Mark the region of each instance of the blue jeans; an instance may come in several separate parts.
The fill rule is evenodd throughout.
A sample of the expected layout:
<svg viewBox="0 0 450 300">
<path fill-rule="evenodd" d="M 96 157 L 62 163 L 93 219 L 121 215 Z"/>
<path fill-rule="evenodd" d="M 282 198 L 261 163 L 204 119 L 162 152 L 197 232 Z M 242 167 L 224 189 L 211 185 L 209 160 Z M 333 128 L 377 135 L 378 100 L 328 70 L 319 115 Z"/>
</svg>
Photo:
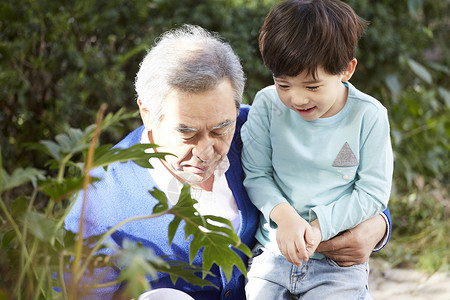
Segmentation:
<svg viewBox="0 0 450 300">
<path fill-rule="evenodd" d="M 341 267 L 332 260 L 327 258 L 316 260 L 312 259 L 303 263 L 301 267 L 294 266 L 286 260 L 284 256 L 275 254 L 268 250 L 258 243 L 253 250 L 253 257 L 249 260 L 248 267 L 247 281 L 245 288 L 247 300 L 252 300 L 256 299 L 260 300 L 293 299 L 312 300 L 339 299 L 365 299 L 366 296 L 370 297 L 367 292 L 368 276 L 369 271 L 368 262 L 362 264 L 349 267 Z"/>
</svg>

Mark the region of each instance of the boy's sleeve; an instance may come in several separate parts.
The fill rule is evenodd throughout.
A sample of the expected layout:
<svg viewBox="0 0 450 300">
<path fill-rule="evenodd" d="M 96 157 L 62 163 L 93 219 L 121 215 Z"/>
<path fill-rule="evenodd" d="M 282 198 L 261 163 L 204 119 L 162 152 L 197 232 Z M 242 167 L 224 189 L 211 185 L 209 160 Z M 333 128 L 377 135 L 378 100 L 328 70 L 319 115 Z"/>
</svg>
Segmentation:
<svg viewBox="0 0 450 300">
<path fill-rule="evenodd" d="M 242 157 L 242 163 L 246 176 L 244 183 L 246 189 L 252 202 L 262 213 L 271 226 L 276 227 L 275 223 L 270 221 L 270 213 L 275 206 L 286 201 L 273 179 L 273 170 L 271 158 L 272 154 L 272 148 L 270 140 L 270 127 L 272 107 L 270 100 L 263 93 L 259 92 L 256 96 L 253 104 L 250 110 L 247 121 L 243 126 L 241 130 L 241 136 L 243 144 Z"/>
<path fill-rule="evenodd" d="M 385 210 L 390 196 L 393 170 L 393 157 L 386 109 L 383 107 L 376 111 L 372 111 L 366 115 L 361 127 L 361 138 L 359 164 L 353 190 L 352 192 L 344 195 L 335 201 L 328 205 L 318 206 L 310 209 L 310 222 L 318 217 L 322 233 L 322 240 L 327 240 L 335 236 L 340 232 L 353 227 Z"/>
</svg>

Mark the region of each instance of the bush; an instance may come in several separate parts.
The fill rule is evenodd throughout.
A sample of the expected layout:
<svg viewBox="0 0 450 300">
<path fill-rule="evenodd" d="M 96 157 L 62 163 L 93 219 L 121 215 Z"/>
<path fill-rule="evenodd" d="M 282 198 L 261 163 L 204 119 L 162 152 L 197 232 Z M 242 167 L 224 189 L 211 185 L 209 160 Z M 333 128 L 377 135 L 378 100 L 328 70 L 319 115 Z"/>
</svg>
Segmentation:
<svg viewBox="0 0 450 300">
<path fill-rule="evenodd" d="M 274 0 L 186 0 L 128 1 L 122 0 L 102 1 L 84 0 L 64 2 L 23 0 L 19 6 L 16 1 L 8 0 L 0 2 L 0 83 L 3 87 L 0 93 L 0 141 L 3 154 L 3 165 L 10 175 L 16 169 L 32 166 L 43 168 L 47 158 L 42 152 L 31 152 L 26 143 L 52 139 L 59 134 L 67 132 L 71 126 L 84 128 L 92 121 L 100 103 L 107 102 L 109 111 L 117 111 L 121 108 L 131 111 L 136 111 L 133 83 L 138 64 L 159 34 L 183 23 L 197 24 L 218 33 L 231 43 L 241 59 L 248 79 L 244 98 L 247 103 L 252 103 L 255 92 L 272 82 L 271 75 L 261 62 L 257 42 L 260 27 L 270 7 L 279 2 Z M 359 15 L 371 22 L 357 50 L 358 66 L 352 81 L 359 89 L 376 97 L 388 108 L 395 156 L 394 187 L 390 204 L 394 225 L 391 245 L 379 254 L 394 258 L 395 263 L 410 261 L 426 268 L 427 260 L 421 258 L 434 248 L 418 244 L 417 251 L 393 255 L 398 248 L 396 242 L 412 236 L 426 236 L 426 232 L 436 232 L 448 225 L 443 216 L 448 216 L 450 165 L 448 158 L 450 129 L 449 119 L 450 95 L 450 56 L 447 38 L 449 27 L 448 17 L 449 1 L 415 0 L 390 1 L 346 0 Z M 101 143 L 114 143 L 139 124 L 139 119 L 126 119 L 123 126 L 102 136 Z M 436 260 L 447 266 L 448 241 Z M 4 193 L 5 202 L 9 205 L 20 193 L 15 190 Z M 432 207 L 445 213 L 441 215 L 424 215 Z M 36 199 L 36 206 L 46 206 L 45 200 Z M 442 201 L 432 196 L 437 189 L 442 196 Z M 422 223 L 419 230 L 410 224 Z M 418 188 L 417 181 L 423 182 L 423 187 Z"/>
</svg>

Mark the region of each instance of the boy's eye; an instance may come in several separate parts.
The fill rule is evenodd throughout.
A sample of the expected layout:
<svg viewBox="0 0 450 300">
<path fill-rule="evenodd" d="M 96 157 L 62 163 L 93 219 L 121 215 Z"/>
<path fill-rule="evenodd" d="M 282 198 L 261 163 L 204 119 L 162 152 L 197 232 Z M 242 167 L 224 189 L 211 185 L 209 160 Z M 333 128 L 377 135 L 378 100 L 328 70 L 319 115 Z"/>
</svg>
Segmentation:
<svg viewBox="0 0 450 300">
<path fill-rule="evenodd" d="M 313 91 L 318 89 L 320 87 L 318 86 L 309 86 L 305 88 L 308 88 L 306 89 Z"/>
<path fill-rule="evenodd" d="M 282 84 L 278 84 L 278 87 L 284 89 L 289 88 L 289 86 L 287 85 Z"/>
</svg>

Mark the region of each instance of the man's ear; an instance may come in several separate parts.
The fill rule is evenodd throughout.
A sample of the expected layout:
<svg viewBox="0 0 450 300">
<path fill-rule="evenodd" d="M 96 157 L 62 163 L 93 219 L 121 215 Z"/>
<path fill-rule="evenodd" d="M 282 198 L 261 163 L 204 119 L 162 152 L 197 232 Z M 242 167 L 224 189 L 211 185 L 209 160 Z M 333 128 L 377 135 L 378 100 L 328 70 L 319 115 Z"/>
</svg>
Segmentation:
<svg viewBox="0 0 450 300">
<path fill-rule="evenodd" d="M 144 125 L 148 131 L 151 131 L 152 123 L 152 119 L 149 110 L 145 107 L 140 99 L 139 100 L 138 98 L 137 103 L 139 107 L 140 115 Z"/>
<path fill-rule="evenodd" d="M 353 58 L 348 64 L 346 69 L 341 75 L 341 81 L 344 82 L 349 81 L 355 71 L 357 63 L 357 59 L 355 58 Z"/>
</svg>

